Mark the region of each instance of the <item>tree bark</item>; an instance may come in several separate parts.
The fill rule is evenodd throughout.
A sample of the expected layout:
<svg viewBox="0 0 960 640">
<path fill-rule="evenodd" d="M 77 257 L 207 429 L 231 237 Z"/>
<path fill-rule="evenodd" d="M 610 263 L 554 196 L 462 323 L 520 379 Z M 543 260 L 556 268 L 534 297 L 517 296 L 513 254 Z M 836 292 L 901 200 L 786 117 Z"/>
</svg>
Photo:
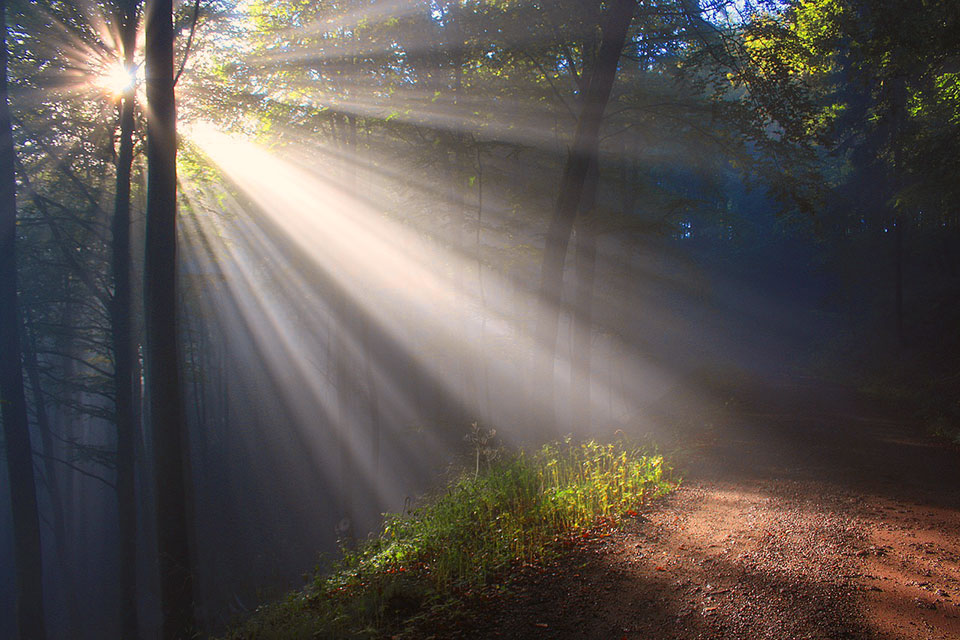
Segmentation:
<svg viewBox="0 0 960 640">
<path fill-rule="evenodd" d="M 892 127 L 889 142 L 893 147 L 893 165 L 891 203 L 895 202 L 906 186 L 904 177 L 906 171 L 903 160 L 904 145 L 897 139 L 904 131 L 907 114 L 908 91 L 905 77 L 899 76 L 890 79 L 883 87 L 891 106 Z M 895 271 L 894 277 L 895 311 L 897 345 L 901 350 L 907 346 L 904 322 L 904 303 L 903 299 L 904 265 L 903 226 L 905 217 L 900 204 L 892 204 Z"/>
<path fill-rule="evenodd" d="M 361 335 L 364 363 L 363 362 L 366 393 L 366 398 L 370 413 L 370 448 L 371 470 L 373 474 L 372 481 L 377 483 L 381 480 L 379 476 L 381 451 L 382 423 L 377 384 L 373 369 L 373 361 L 376 356 L 376 349 L 372 343 L 370 327 L 371 319 L 365 314 L 361 319 Z"/>
<path fill-rule="evenodd" d="M 612 90 L 620 57 L 636 7 L 636 0 L 615 0 L 608 11 L 600 46 L 583 99 L 571 149 L 568 154 L 560 184 L 554 214 L 547 232 L 539 290 L 539 306 L 536 336 L 539 342 L 536 368 L 534 379 L 542 384 L 547 407 L 553 407 L 554 390 L 553 373 L 561 303 L 563 269 L 573 225 L 581 202 L 586 178 L 591 164 L 596 162 L 601 121 Z"/>
<path fill-rule="evenodd" d="M 355 360 L 350 348 L 351 330 L 361 325 L 363 313 L 351 298 L 344 281 L 333 282 L 329 296 L 333 313 L 334 358 L 337 406 L 337 422 L 335 432 L 338 444 L 339 466 L 337 490 L 339 509 L 336 531 L 341 544 L 352 547 L 356 540 L 358 514 L 355 488 L 360 482 L 359 467 L 352 434 L 359 417 L 357 411 L 358 380 L 354 370 Z M 333 126 L 334 136 L 340 135 L 343 152 L 343 162 L 341 167 L 348 197 L 357 195 L 355 165 L 357 137 L 355 116 L 344 114 Z"/>
<path fill-rule="evenodd" d="M 6 0 L 0 0 L 0 412 L 2 416 L 13 518 L 17 595 L 17 629 L 21 640 L 42 640 L 45 636 L 43 598 L 41 541 L 32 448 L 30 437 L 22 367 L 15 250 L 16 226 L 15 162 L 7 81 Z"/>
<path fill-rule="evenodd" d="M 367 402 L 370 413 L 370 468 L 373 473 L 371 482 L 379 482 L 380 455 L 382 431 L 382 422 L 377 385 L 373 370 L 373 361 L 376 356 L 376 349 L 372 343 L 370 325 L 372 321 L 369 313 L 361 313 L 359 319 L 359 330 L 363 359 L 363 371 Z M 351 195 L 359 197 L 358 167 L 359 163 L 358 126 L 356 114 L 347 114 L 349 155 L 351 163 L 346 184 Z"/>
<path fill-rule="evenodd" d="M 119 569 L 121 632 L 123 638 L 136 638 L 138 633 L 136 563 L 137 534 L 135 444 L 134 360 L 132 330 L 130 227 L 130 197 L 135 101 L 135 88 L 132 84 L 122 97 L 119 122 L 119 149 L 117 159 L 115 204 L 112 225 L 112 257 L 111 264 L 114 287 L 110 305 L 110 316 L 114 362 L 115 419 L 117 432 L 117 500 L 119 531 Z M 136 40 L 138 0 L 120 0 L 117 13 L 123 51 L 123 62 L 126 69 L 133 71 Z"/>
<path fill-rule="evenodd" d="M 191 637 L 195 630 L 193 602 L 193 574 L 190 560 L 188 490 L 186 470 L 188 443 L 182 393 L 177 323 L 176 158 L 176 107 L 174 98 L 172 0 L 148 0 L 146 4 L 146 37 L 147 149 L 148 165 L 144 284 L 145 322 L 145 358 L 147 405 L 153 442 L 157 493 L 157 525 L 163 638 L 171 640 Z"/>
<path fill-rule="evenodd" d="M 896 333 L 898 346 L 902 348 L 907 347 L 907 341 L 904 324 L 903 276 L 904 266 L 904 256 L 902 218 L 897 214 L 893 225 L 895 272 L 894 276 Z"/>
<path fill-rule="evenodd" d="M 478 355 L 482 359 L 483 375 L 483 401 L 482 406 L 478 397 L 477 405 L 482 407 L 480 414 L 483 423 L 489 427 L 494 423 L 491 416 L 490 370 L 490 358 L 486 343 L 486 331 L 488 311 L 483 271 L 482 250 L 481 236 L 483 227 L 483 169 L 480 140 L 475 138 L 474 145 L 476 160 L 477 209 L 474 257 L 477 270 L 477 280 L 480 306 L 481 320 Z"/>
<path fill-rule="evenodd" d="M 27 328 L 34 325 L 29 313 L 25 309 L 23 320 L 22 346 L 24 371 L 32 394 L 37 429 L 39 433 L 43 460 L 43 476 L 50 504 L 55 553 L 60 570 L 59 585 L 67 605 L 68 624 L 75 625 L 80 618 L 77 613 L 78 609 L 74 592 L 74 577 L 67 548 L 68 541 L 63 493 L 56 467 L 56 452 L 50 418 L 41 385 L 36 334 Z"/>
<path fill-rule="evenodd" d="M 591 359 L 592 337 L 592 310 L 596 255 L 596 237 L 594 213 L 599 176 L 599 166 L 593 162 L 586 178 L 580 207 L 579 222 L 576 233 L 575 250 L 576 287 L 572 318 L 573 347 L 571 357 L 571 410 L 577 428 L 589 431 L 591 419 Z"/>
</svg>

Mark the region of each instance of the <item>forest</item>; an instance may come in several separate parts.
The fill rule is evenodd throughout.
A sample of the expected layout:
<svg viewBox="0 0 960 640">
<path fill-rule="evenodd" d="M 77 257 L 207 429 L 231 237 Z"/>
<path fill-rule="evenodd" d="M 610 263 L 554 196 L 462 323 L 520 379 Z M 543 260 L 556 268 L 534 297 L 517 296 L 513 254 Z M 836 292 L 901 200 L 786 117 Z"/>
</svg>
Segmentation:
<svg viewBox="0 0 960 640">
<path fill-rule="evenodd" d="M 960 2 L 944 0 L 0 0 L 0 637 L 23 640 L 137 638 L 960 638 L 960 29 Z"/>
</svg>

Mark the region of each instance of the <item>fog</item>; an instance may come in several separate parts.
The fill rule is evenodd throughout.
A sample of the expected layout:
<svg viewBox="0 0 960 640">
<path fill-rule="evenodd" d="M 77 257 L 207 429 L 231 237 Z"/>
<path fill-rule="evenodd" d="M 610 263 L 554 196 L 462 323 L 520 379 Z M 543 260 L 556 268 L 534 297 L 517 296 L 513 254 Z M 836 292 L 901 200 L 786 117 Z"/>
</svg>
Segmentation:
<svg viewBox="0 0 960 640">
<path fill-rule="evenodd" d="M 641 3 L 591 159 L 596 197 L 583 196 L 565 255 L 560 299 L 543 296 L 545 246 L 581 127 L 578 119 L 598 38 L 597 15 L 575 3 L 502 3 L 375 2 L 292 8 L 293 3 L 214 2 L 194 22 L 192 2 L 176 6 L 178 59 L 186 60 L 178 87 L 178 260 L 180 359 L 188 434 L 188 507 L 199 627 L 213 634 L 293 588 L 380 528 L 384 513 L 402 513 L 478 459 L 479 438 L 531 450 L 550 440 L 627 437 L 665 447 L 679 446 L 690 425 L 703 425 L 747 388 L 868 369 L 869 353 L 894 353 L 903 277 L 916 310 L 954 289 L 918 283 L 956 282 L 956 224 L 917 217 L 907 226 L 906 266 L 889 218 L 862 213 L 874 203 L 842 189 L 846 169 L 813 142 L 790 149 L 781 124 L 750 101 L 749 89 L 710 66 L 676 3 Z M 24 320 L 26 382 L 41 524 L 46 617 L 50 638 L 120 638 L 116 431 L 108 315 L 114 283 L 107 269 L 119 98 L 107 69 L 117 56 L 117 27 L 105 4 L 85 3 L 87 16 L 46 4 L 15 19 L 11 75 L 20 205 L 20 294 Z M 151 423 L 145 413 L 136 425 L 137 604 L 142 638 L 157 638 L 160 619 Z M 139 88 L 131 234 L 135 302 L 140 302 L 147 170 L 143 121 L 150 111 Z M 0 637 L 15 637 L 15 582 L 11 496 L 3 484 L 0 501 Z M 949 317 L 921 310 L 910 317 L 917 345 L 937 345 Z M 142 312 L 132 310 L 140 416 L 144 409 Z M 749 14 L 744 3 L 731 3 L 731 15 L 704 12 L 717 28 L 734 34 Z M 543 335 L 540 317 L 558 317 L 557 339 Z"/>
</svg>

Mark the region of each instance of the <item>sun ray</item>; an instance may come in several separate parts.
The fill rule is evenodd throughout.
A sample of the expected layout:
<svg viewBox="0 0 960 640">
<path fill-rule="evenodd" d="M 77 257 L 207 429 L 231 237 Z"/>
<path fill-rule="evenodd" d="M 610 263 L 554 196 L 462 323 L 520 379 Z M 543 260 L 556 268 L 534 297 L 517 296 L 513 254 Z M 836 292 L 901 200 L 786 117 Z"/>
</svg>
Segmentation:
<svg viewBox="0 0 960 640">
<path fill-rule="evenodd" d="M 338 168 L 330 155 L 311 156 L 321 172 L 308 171 L 305 150 L 285 149 L 283 159 L 247 140 L 218 132 L 211 124 L 198 124 L 187 130 L 188 136 L 251 202 L 280 242 L 296 247 L 298 270 L 320 274 L 352 299 L 351 304 L 391 341 L 427 371 L 473 415 L 485 415 L 498 424 L 521 425 L 533 415 L 547 416 L 553 410 L 534 389 L 547 384 L 568 386 L 569 354 L 559 353 L 554 381 L 531 381 L 527 392 L 520 392 L 514 383 L 541 346 L 532 338 L 530 319 L 517 314 L 516 299 L 528 299 L 521 307 L 530 309 L 533 292 L 516 289 L 516 283 L 493 273 L 485 273 L 483 298 L 474 277 L 467 278 L 464 274 L 475 273 L 474 257 L 429 242 L 374 209 L 372 203 L 343 190 L 333 177 Z M 466 369 L 481 373 L 502 400 L 496 407 L 485 406 L 477 382 L 450 377 L 449 369 L 456 360 L 462 360 Z M 601 398 L 616 397 L 611 403 L 624 408 L 635 405 L 615 391 L 604 375 L 595 375 L 593 398 L 599 404 Z M 307 291 L 311 286 L 302 282 L 270 305 L 284 305 L 283 299 L 328 304 Z M 429 335 L 436 353 L 424 353 L 415 335 Z M 489 360 L 482 354 L 494 344 L 508 345 L 508 351 L 498 351 L 498 358 Z M 532 434 L 507 429 L 505 435 L 520 442 Z M 356 357 L 364 347 L 354 340 L 349 348 Z M 291 329 L 274 325 L 271 333 L 282 333 Z M 663 377 L 647 368 L 651 380 Z M 248 235 L 263 235 L 265 227 L 261 227 Z M 262 248 L 262 255 L 274 253 L 277 249 Z M 624 375 L 643 377 L 635 372 L 620 372 Z M 280 290 L 292 285 L 286 280 Z"/>
</svg>

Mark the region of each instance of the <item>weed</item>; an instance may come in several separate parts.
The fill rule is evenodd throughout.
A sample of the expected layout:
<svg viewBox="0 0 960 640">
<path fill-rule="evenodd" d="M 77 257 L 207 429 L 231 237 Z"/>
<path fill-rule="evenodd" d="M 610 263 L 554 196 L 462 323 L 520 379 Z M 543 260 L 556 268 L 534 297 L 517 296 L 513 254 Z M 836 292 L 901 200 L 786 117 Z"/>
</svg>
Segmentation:
<svg viewBox="0 0 960 640">
<path fill-rule="evenodd" d="M 602 523 L 616 523 L 646 501 L 675 487 L 663 458 L 625 444 L 576 443 L 568 439 L 530 454 L 521 451 L 511 455 L 484 453 L 484 470 L 477 464 L 411 513 L 386 515 L 382 533 L 345 554 L 335 571 L 317 577 L 304 591 L 292 594 L 284 601 L 260 610 L 247 622 L 228 638 L 376 637 L 402 630 L 408 623 L 429 610 L 456 609 L 457 599 L 498 582 L 518 565 L 540 563 L 559 552 L 563 543 Z M 474 431 L 478 452 L 488 441 L 479 442 L 479 428 Z"/>
</svg>

